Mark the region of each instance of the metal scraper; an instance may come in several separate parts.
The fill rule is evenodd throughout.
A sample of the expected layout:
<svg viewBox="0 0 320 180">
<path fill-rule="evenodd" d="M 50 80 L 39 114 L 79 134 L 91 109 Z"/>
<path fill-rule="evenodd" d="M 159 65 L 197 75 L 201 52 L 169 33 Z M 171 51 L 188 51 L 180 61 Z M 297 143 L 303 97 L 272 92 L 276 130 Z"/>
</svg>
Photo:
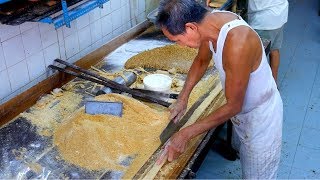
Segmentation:
<svg viewBox="0 0 320 180">
<path fill-rule="evenodd" d="M 85 113 L 93 115 L 100 114 L 107 114 L 121 117 L 122 116 L 123 104 L 122 102 L 117 102 L 101 101 L 89 100 L 85 102 Z"/>
<path fill-rule="evenodd" d="M 194 103 L 189 109 L 186 113 L 180 120 L 179 122 L 175 124 L 172 120 L 168 123 L 167 127 L 163 130 L 159 137 L 160 140 L 162 144 L 166 143 L 169 138 L 175 133 L 179 131 L 181 127 L 183 127 L 195 111 L 208 96 L 210 93 L 216 86 L 219 82 L 218 80 L 211 88 Z"/>
<path fill-rule="evenodd" d="M 171 120 L 166 127 L 162 132 L 159 137 L 161 142 L 161 144 L 167 143 L 166 142 L 167 140 L 182 127 L 180 124 L 176 124 Z"/>
</svg>

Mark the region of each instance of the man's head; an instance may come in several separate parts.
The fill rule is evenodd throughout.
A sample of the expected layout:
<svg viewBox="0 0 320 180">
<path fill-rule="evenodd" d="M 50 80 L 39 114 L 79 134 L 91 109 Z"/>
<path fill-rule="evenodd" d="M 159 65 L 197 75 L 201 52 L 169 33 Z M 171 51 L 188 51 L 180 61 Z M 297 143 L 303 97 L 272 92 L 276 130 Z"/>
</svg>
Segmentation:
<svg viewBox="0 0 320 180">
<path fill-rule="evenodd" d="M 199 40 L 199 34 L 197 33 L 198 27 L 197 25 L 201 23 L 205 16 L 208 11 L 202 6 L 194 0 L 161 0 L 159 7 L 159 10 L 156 23 L 163 31 L 166 36 L 170 39 L 182 45 L 186 45 L 192 47 L 198 47 L 200 42 L 195 42 Z"/>
</svg>

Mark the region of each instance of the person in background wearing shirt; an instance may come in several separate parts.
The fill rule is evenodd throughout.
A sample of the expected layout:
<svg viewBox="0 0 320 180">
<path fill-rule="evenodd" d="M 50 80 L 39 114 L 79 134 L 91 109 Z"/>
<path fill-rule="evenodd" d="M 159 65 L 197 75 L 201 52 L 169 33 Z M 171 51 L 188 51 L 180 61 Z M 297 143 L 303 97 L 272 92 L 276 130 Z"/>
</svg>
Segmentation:
<svg viewBox="0 0 320 180">
<path fill-rule="evenodd" d="M 278 72 L 280 61 L 280 49 L 282 45 L 283 37 L 283 29 L 284 25 L 287 21 L 288 17 L 288 7 L 289 5 L 287 0 L 248 0 L 248 24 L 258 33 L 261 38 L 271 40 L 271 51 L 269 55 L 270 60 L 270 64 L 273 76 L 277 83 Z"/>
</svg>

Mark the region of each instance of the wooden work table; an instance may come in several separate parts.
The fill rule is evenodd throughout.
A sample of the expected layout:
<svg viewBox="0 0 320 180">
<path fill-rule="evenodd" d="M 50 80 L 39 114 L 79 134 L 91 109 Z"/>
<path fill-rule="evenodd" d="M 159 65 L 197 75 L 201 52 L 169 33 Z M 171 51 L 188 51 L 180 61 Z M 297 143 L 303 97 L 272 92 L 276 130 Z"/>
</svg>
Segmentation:
<svg viewBox="0 0 320 180">
<path fill-rule="evenodd" d="M 0 161 L 0 178 L 15 178 L 19 177 L 24 178 L 68 178 L 72 179 L 77 178 L 92 178 L 96 179 L 115 178 L 119 178 L 122 176 L 121 172 L 109 171 L 89 171 L 83 168 L 65 162 L 61 157 L 56 147 L 54 146 L 52 136 L 43 136 L 37 131 L 37 127 L 24 117 L 18 116 L 0 128 L 0 150 L 1 154 Z M 158 31 L 154 31 L 149 29 L 138 37 L 124 44 L 103 59 L 105 60 L 100 63 L 100 68 L 109 71 L 116 71 L 122 69 L 125 61 L 134 55 L 145 50 L 170 44 L 173 43 L 169 41 Z M 81 80 L 77 78 L 68 83 L 80 82 L 85 86 L 75 90 L 78 93 L 82 95 L 83 100 L 87 98 L 92 98 L 92 96 L 98 89 L 94 89 L 93 83 Z M 200 143 L 204 136 L 202 136 L 196 139 L 195 143 Z M 77 105 L 79 108 L 83 105 L 83 101 Z M 29 109 L 24 112 L 33 112 Z M 183 160 L 188 163 L 188 158 Z M 53 108 L 56 104 L 52 104 Z"/>
<path fill-rule="evenodd" d="M 0 161 L 0 178 L 16 177 L 27 178 L 87 178 L 101 179 L 110 178 L 121 178 L 121 173 L 110 171 L 90 171 L 67 163 L 59 158 L 59 153 L 56 148 L 52 145 L 52 136 L 47 137 L 39 135 L 36 130 L 36 127 L 27 120 L 21 117 L 17 117 L 12 119 L 8 124 L 0 128 L 0 150 L 1 154 Z M 204 158 L 221 129 L 222 126 L 221 126 L 197 137 L 191 141 L 187 150 L 176 162 L 165 164 L 156 175 L 156 178 L 189 178 L 194 177 L 195 173 L 201 164 Z M 173 43 L 167 40 L 160 31 L 153 28 L 150 28 L 138 37 L 126 43 L 107 56 L 104 60 L 108 62 L 107 65 L 101 65 L 102 69 L 115 71 L 122 68 L 125 61 L 131 56 L 145 50 Z M 224 103 L 224 96 L 221 91 L 214 99 L 212 104 L 206 108 L 204 112 L 201 116 L 205 116 Z M 83 99 L 90 97 L 92 96 L 82 90 L 86 89 L 91 91 L 92 84 L 87 83 L 85 88 L 80 89 L 78 92 L 83 94 Z M 140 169 L 135 178 L 142 177 L 138 174 L 143 172 L 148 165 L 147 163 Z M 40 164 L 41 167 L 33 168 L 34 164 Z M 17 149 L 20 154 L 22 158 L 17 158 Z M 268 48 L 269 41 L 263 42 Z M 149 163 L 154 161 L 151 156 Z M 72 81 L 79 81 L 78 78 Z M 83 105 L 82 101 L 79 106 Z"/>
</svg>

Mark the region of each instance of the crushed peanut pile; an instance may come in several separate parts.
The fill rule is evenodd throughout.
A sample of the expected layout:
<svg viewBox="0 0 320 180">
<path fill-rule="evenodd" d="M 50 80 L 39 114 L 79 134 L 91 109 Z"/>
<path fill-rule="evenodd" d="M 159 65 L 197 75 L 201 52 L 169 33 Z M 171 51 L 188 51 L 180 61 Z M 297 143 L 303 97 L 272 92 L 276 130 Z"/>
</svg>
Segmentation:
<svg viewBox="0 0 320 180">
<path fill-rule="evenodd" d="M 131 157 L 136 159 L 149 157 L 152 152 L 158 147 L 160 142 L 159 135 L 168 123 L 168 111 L 157 111 L 134 99 L 129 97 L 117 94 L 108 94 L 96 97 L 97 100 L 110 101 L 119 101 L 123 102 L 123 113 L 122 117 L 107 115 L 90 115 L 85 113 L 83 108 L 64 123 L 57 128 L 54 135 L 54 142 L 63 158 L 71 163 L 90 170 L 110 169 L 117 170 L 122 170 L 126 168 L 122 164 L 124 160 Z"/>
</svg>

